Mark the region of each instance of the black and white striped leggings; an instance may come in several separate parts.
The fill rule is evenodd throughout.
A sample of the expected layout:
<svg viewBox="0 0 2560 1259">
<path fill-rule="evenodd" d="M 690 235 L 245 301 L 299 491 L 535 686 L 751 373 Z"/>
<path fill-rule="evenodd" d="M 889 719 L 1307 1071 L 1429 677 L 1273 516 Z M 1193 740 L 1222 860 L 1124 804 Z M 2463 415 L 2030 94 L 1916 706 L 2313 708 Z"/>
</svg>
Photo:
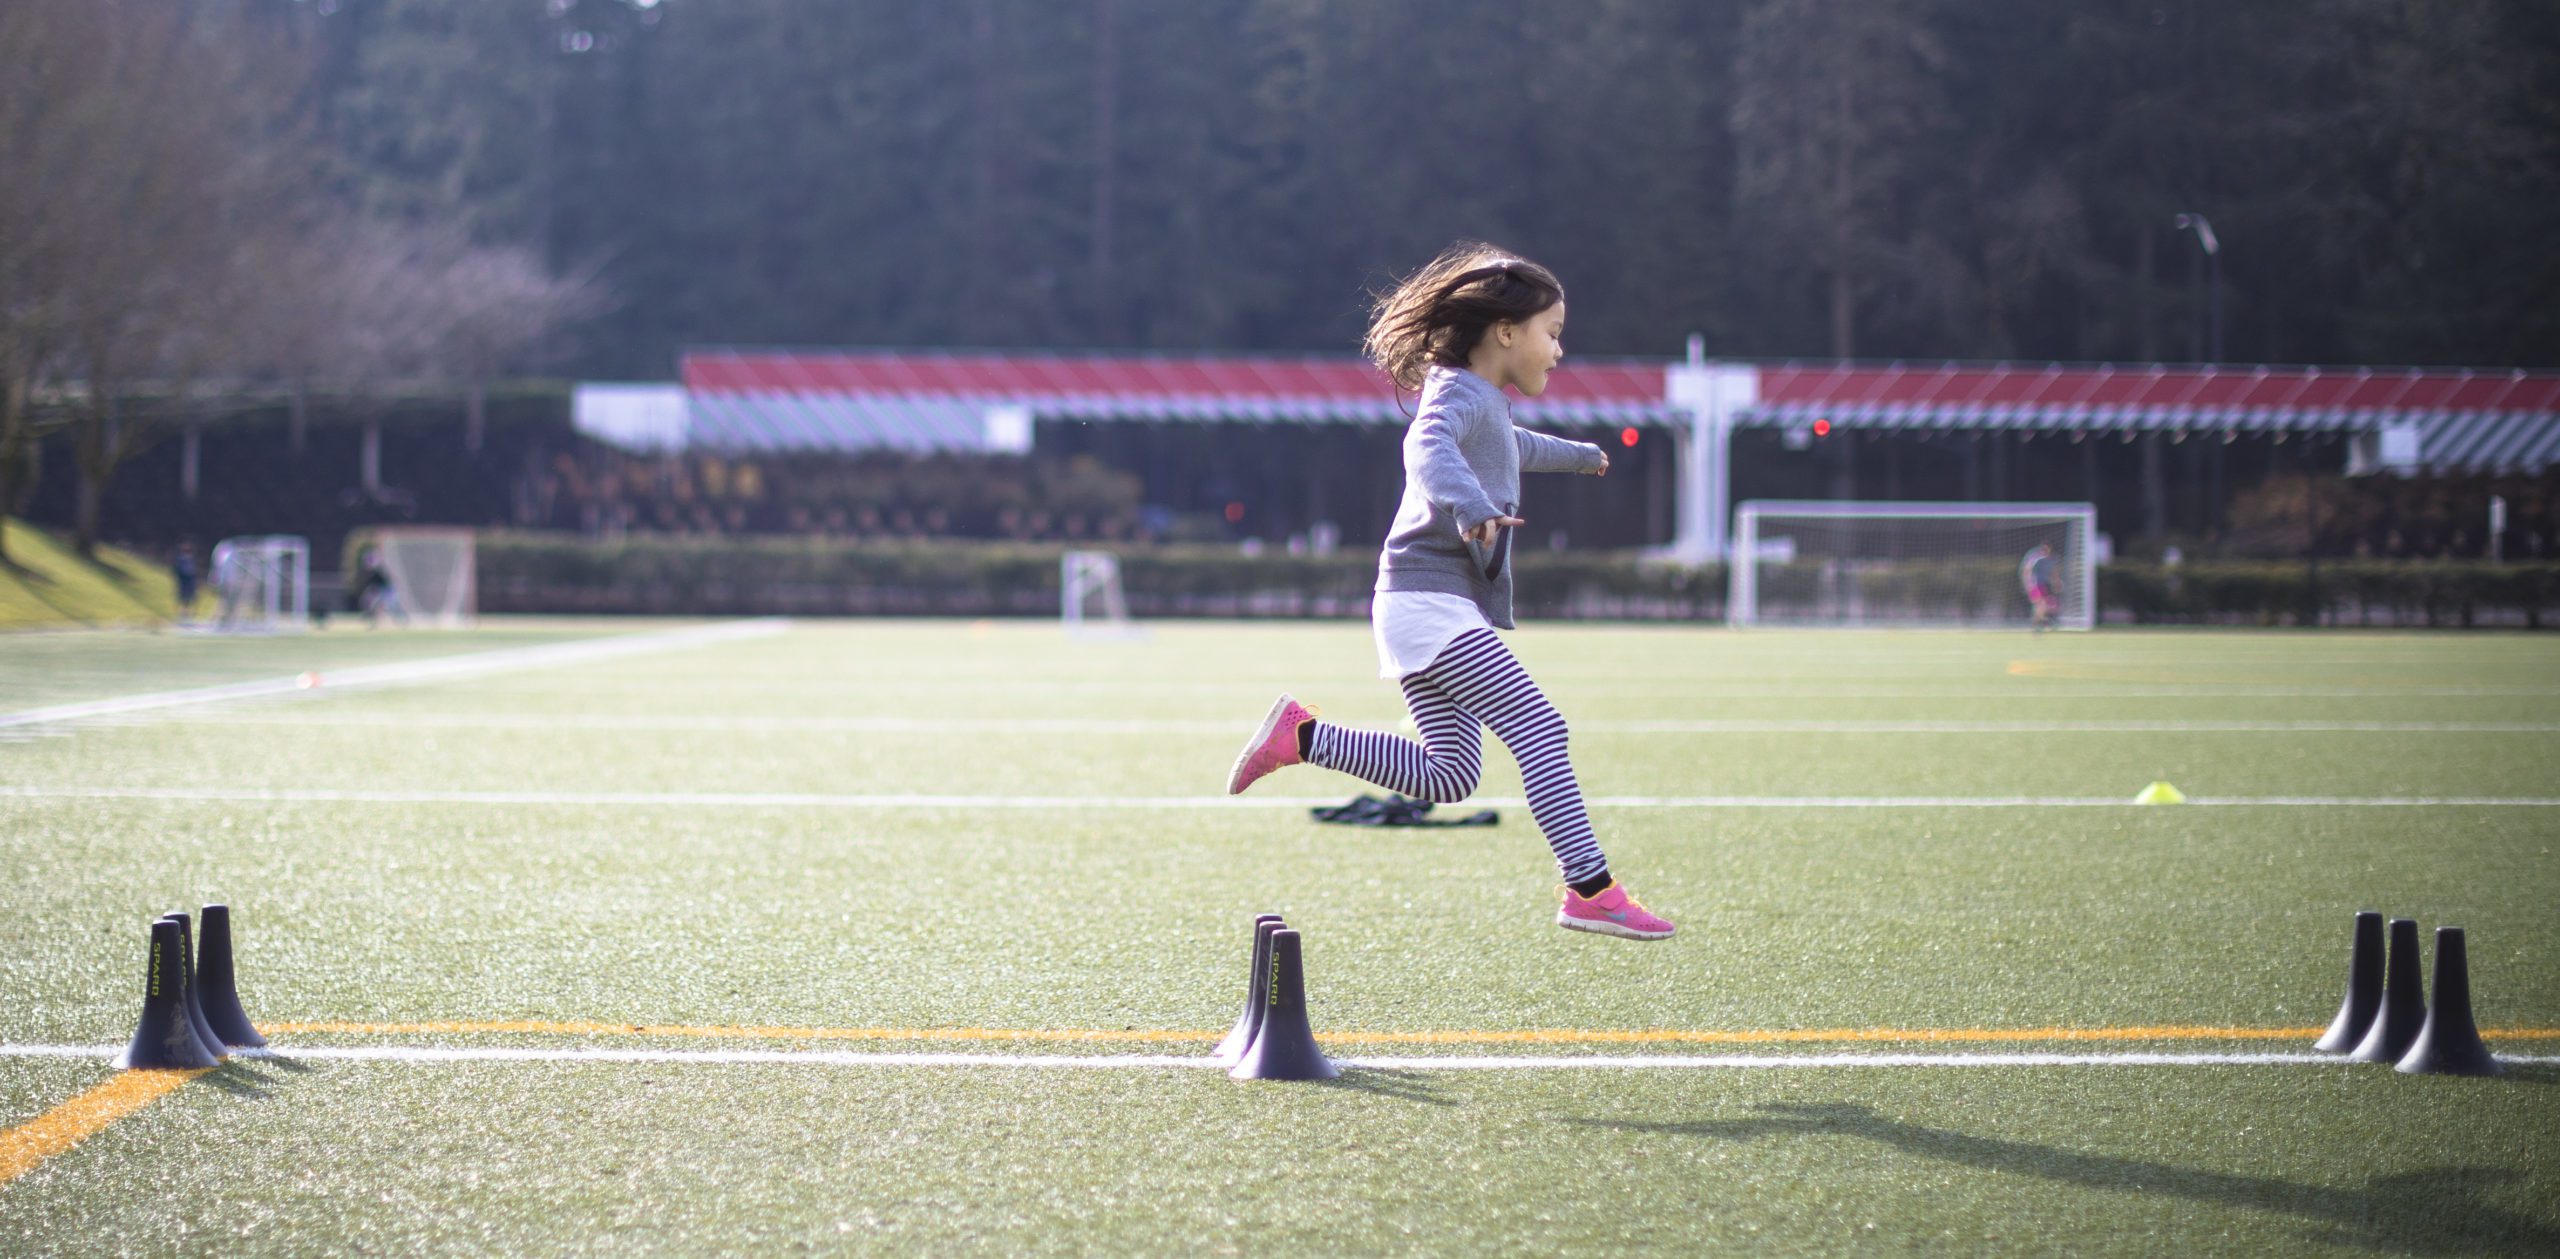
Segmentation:
<svg viewBox="0 0 2560 1259">
<path fill-rule="evenodd" d="M 1607 870 L 1569 760 L 1567 724 L 1495 633 L 1481 628 L 1460 635 L 1423 670 L 1400 680 L 1422 743 L 1389 733 L 1351 730 L 1318 720 L 1310 743 L 1310 763 L 1352 774 L 1388 790 L 1438 803 L 1460 802 L 1477 788 L 1483 766 L 1479 725 L 1490 727 L 1511 751 L 1522 770 L 1532 816 L 1549 842 L 1565 882 L 1576 883 L 1599 876 Z"/>
</svg>

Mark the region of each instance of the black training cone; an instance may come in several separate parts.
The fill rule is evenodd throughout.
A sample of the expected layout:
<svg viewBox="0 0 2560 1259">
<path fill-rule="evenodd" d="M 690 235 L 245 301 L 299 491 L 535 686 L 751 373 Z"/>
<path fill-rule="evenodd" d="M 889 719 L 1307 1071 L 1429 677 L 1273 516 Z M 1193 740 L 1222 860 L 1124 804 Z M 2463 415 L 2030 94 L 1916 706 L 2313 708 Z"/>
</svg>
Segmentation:
<svg viewBox="0 0 2560 1259">
<path fill-rule="evenodd" d="M 1300 932 L 1280 927 L 1270 933 L 1267 989 L 1261 1028 L 1229 1074 L 1234 1079 L 1312 1080 L 1336 1078 L 1341 1072 L 1316 1046 L 1307 1014 Z"/>
<path fill-rule="evenodd" d="M 2365 1037 L 2349 1055 L 2350 1061 L 2397 1063 L 2417 1035 L 2426 1015 L 2419 969 L 2417 924 L 2412 919 L 2393 919 L 2389 921 L 2386 973 L 2382 1002 Z"/>
<path fill-rule="evenodd" d="M 114 1059 L 115 1067 L 129 1069 L 193 1069 L 215 1067 L 218 1061 L 198 1042 L 188 1022 L 181 994 L 180 933 L 176 923 L 164 919 L 151 924 L 145 1000 L 139 1024 L 128 1047 Z"/>
<path fill-rule="evenodd" d="M 213 903 L 202 908 L 201 933 L 197 945 L 195 984 L 199 1008 L 215 1034 L 228 1046 L 249 1048 L 263 1047 L 268 1043 L 249 1020 L 237 996 L 231 933 L 227 906 Z"/>
<path fill-rule="evenodd" d="M 175 922 L 179 928 L 181 968 L 181 999 L 192 1029 L 208 1052 L 218 1058 L 227 1056 L 227 1047 L 206 1020 L 199 1001 L 195 974 L 191 916 L 181 910 L 163 915 L 164 920 Z"/>
<path fill-rule="evenodd" d="M 2332 1022 L 2313 1047 L 2324 1052 L 2347 1053 L 2358 1046 L 2368 1031 L 2382 998 L 2384 967 L 2384 921 L 2382 913 L 2368 910 L 2356 913 L 2346 997 Z"/>
<path fill-rule="evenodd" d="M 1234 1026 L 1213 1050 L 1211 1058 L 1230 1063 L 1240 1058 L 1250 1044 L 1261 1022 L 1266 993 L 1270 932 L 1285 925 L 1280 915 L 1264 914 L 1256 917 L 1250 958 L 1247 1000 Z"/>
<path fill-rule="evenodd" d="M 2503 1068 L 2482 1042 L 2471 1011 L 2464 931 L 2458 927 L 2441 927 L 2437 930 L 2431 1002 L 2423 1027 L 2395 1069 L 2404 1073 L 2488 1076 L 2503 1074 Z"/>
</svg>

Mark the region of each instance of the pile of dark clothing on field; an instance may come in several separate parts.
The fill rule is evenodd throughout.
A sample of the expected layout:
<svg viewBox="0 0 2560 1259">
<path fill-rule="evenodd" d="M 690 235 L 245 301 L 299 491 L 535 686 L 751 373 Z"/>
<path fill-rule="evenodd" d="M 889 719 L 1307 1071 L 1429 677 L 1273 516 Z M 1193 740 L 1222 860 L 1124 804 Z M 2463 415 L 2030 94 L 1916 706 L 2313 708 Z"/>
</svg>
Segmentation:
<svg viewBox="0 0 2560 1259">
<path fill-rule="evenodd" d="M 1317 822 L 1351 825 L 1393 827 L 1426 827 L 1487 826 L 1498 824 L 1498 812 L 1488 809 L 1462 818 L 1432 818 L 1427 816 L 1435 806 L 1432 802 L 1408 798 L 1398 794 L 1382 799 L 1363 793 L 1345 805 L 1311 808 L 1310 813 Z"/>
</svg>

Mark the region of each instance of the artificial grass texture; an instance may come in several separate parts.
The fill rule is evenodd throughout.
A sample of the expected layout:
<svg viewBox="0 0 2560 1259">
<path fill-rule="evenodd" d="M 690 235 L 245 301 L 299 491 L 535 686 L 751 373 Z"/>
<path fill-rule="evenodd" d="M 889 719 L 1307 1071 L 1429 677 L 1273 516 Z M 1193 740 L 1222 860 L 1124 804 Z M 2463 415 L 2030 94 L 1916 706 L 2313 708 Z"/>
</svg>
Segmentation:
<svg viewBox="0 0 2560 1259">
<path fill-rule="evenodd" d="M 0 1193 L 0 1244 L 32 1253 L 150 1251 L 179 1236 L 228 1253 L 920 1252 L 1302 1254 L 1550 1253 L 1603 1246 L 1650 1254 L 1773 1251 L 2546 1254 L 2560 1235 L 2549 1206 L 2549 1108 L 2500 1107 L 2497 1098 L 2551 1085 L 2380 1077 L 2345 1067 L 2001 1070 L 1370 1075 L 1323 1086 L 1237 1085 L 1205 1070 L 1108 1073 L 497 1064 L 428 1068 L 326 1062 L 227 1066 Z"/>
<path fill-rule="evenodd" d="M 1222 1030 L 1240 997 L 1249 914 L 1278 908 L 1305 932 L 1318 1031 L 2316 1026 L 2335 1008 L 2350 913 L 2365 906 L 2469 928 L 2478 1017 L 2488 1027 L 2560 1028 L 2559 808 L 2517 807 L 1604 809 L 1596 817 L 1619 872 L 1685 933 L 1662 946 L 1594 940 L 1551 928 L 1552 867 L 1522 808 L 1491 830 L 1371 831 L 1311 826 L 1294 808 L 1032 809 L 0 798 L 0 1041 L 103 1044 L 129 1033 L 145 921 L 160 910 L 227 899 L 240 926 L 243 998 L 261 1022 L 523 1019 L 803 1027 Z M 1012 1252 L 1470 1252 L 1620 1244 L 1640 1252 L 1770 1249 L 2548 1252 L 2560 1231 L 2560 1076 L 2536 1066 L 2499 1081 L 2417 1079 L 2348 1066 L 1354 1074 L 1335 1087 L 1238 1086 L 1211 1072 L 235 1061 L 0 1190 L 0 1249 L 142 1250 L 182 1229 L 238 1253 L 947 1248 Z M 1159 625 L 1144 643 L 1073 644 L 1038 624 L 816 624 L 774 638 L 409 688 L 297 696 L 0 746 L 0 786 L 1215 796 L 1234 743 L 1282 685 L 1363 724 L 1396 720 L 1358 625 Z M 2110 795 L 2168 775 L 2193 795 L 2548 794 L 2560 644 L 2513 635 L 1798 635 L 1542 626 L 1512 640 L 1568 717 L 1594 795 Z M 2505 731 L 1642 731 L 1632 722 L 2508 722 Z M 0 639 L 0 678 L 31 660 L 65 673 L 85 642 L 108 679 L 159 675 L 129 637 Z M 12 1122 L 105 1076 L 98 1064 L 0 1058 L 0 1113 Z M 1334 1045 L 1349 1054 L 1720 1052 L 1717 1046 Z M 1197 1053 L 1182 1040 L 1139 1045 L 827 1042 L 824 1049 Z M 563 623 L 404 640 L 420 656 L 623 625 Z M 404 636 L 262 643 L 256 677 L 351 640 L 388 657 Z M 1352 780 L 1300 768 L 1255 792 L 1340 798 Z M 806 1048 L 809 1042 L 606 1036 L 618 1046 Z M 1984 1046 L 1990 1049 L 2291 1049 L 2262 1042 Z M 283 1043 L 438 1043 L 453 1038 L 298 1035 Z M 1483 791 L 1517 796 L 1517 771 L 1495 750 Z M 453 1043 L 563 1045 L 587 1039 L 514 1035 Z M 1733 1053 L 1894 1049 L 1814 1043 Z"/>
<path fill-rule="evenodd" d="M 9 1039 L 97 1044 L 126 1030 L 140 923 L 158 911 L 227 899 L 241 924 L 244 997 L 261 1020 L 552 1020 L 764 1026 L 1223 1029 L 1241 992 L 1240 920 L 1273 908 L 1306 931 L 1322 1031 L 1566 1028 L 1973 1028 L 2319 1025 L 2334 1011 L 2350 912 L 2367 905 L 2468 927 L 2483 1025 L 2560 1027 L 2546 960 L 2560 954 L 2550 914 L 2549 831 L 2514 809 L 2445 810 L 2424 863 L 2408 861 L 2408 819 L 2388 810 L 2234 810 L 2219 820 L 2133 806 L 2060 822 L 2021 810 L 1625 811 L 1602 818 L 1619 870 L 1692 932 L 1698 946 L 1607 947 L 1552 928 L 1551 873 L 1527 828 L 1414 832 L 1318 828 L 1286 813 L 1222 816 L 928 810 L 887 813 L 577 808 L 367 806 L 2 801 L 18 851 L 46 853 L 46 893 L 10 908 L 18 937 L 0 960 L 0 985 L 18 996 Z M 1132 887 L 1166 892 L 1117 911 Z"/>
<path fill-rule="evenodd" d="M 509 617 L 502 622 L 471 630 L 387 628 L 375 631 L 346 620 L 299 634 L 263 635 L 164 632 L 34 633 L 0 638 L 0 714 L 71 702 L 300 675 L 354 666 L 429 659 L 666 628 L 695 622 L 646 620 L 581 621 Z M 254 710 L 238 709 L 222 713 L 218 720 L 256 719 Z M 206 709 L 177 710 L 170 720 L 204 716 Z"/>
<path fill-rule="evenodd" d="M 175 618 L 174 579 L 166 569 L 113 547 L 99 546 L 94 561 L 81 558 L 71 543 L 13 517 L 5 522 L 8 562 L 0 565 L 0 630 L 164 624 Z"/>
</svg>

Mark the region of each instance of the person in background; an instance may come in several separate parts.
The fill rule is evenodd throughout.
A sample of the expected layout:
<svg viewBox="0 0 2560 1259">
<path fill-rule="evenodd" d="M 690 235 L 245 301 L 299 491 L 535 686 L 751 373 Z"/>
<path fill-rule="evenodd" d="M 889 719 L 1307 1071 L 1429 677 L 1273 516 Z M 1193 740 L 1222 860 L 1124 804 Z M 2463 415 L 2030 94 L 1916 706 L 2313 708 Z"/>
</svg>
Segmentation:
<svg viewBox="0 0 2560 1259">
<path fill-rule="evenodd" d="M 386 619 L 395 619 L 405 624 L 406 617 L 397 588 L 388 574 L 378 548 L 367 547 L 361 554 L 359 579 L 350 592 L 350 600 L 354 608 L 366 616 L 369 628 L 379 628 Z"/>
<path fill-rule="evenodd" d="M 201 593 L 201 571 L 192 542 L 181 540 L 171 563 L 171 570 L 175 588 L 175 621 L 181 627 L 192 624 L 194 607 Z"/>
<path fill-rule="evenodd" d="M 2022 559 L 2019 569 L 2019 578 L 2033 613 L 2032 630 L 2039 633 L 2051 627 L 2059 602 L 2054 553 L 2050 545 L 2040 543 L 2028 551 Z"/>
</svg>

